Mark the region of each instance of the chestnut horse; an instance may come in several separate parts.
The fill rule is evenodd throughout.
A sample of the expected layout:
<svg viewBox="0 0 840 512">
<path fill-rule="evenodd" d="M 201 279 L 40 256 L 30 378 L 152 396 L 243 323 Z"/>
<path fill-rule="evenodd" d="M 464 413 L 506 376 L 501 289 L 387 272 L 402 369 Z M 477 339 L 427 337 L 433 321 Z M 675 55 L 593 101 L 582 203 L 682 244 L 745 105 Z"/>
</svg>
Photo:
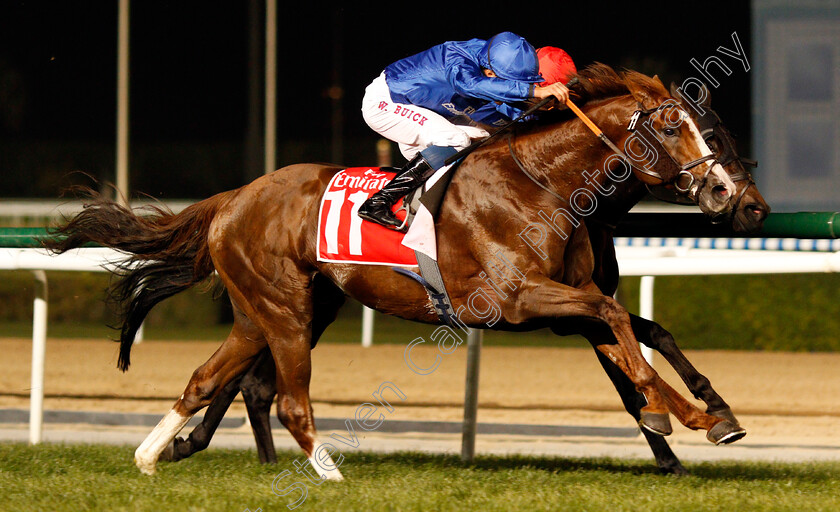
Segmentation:
<svg viewBox="0 0 840 512">
<path fill-rule="evenodd" d="M 255 439 L 259 458 L 262 463 L 275 463 L 276 457 L 270 426 L 270 408 L 276 395 L 276 372 L 269 348 L 265 348 L 251 369 L 230 382 L 209 406 L 200 424 L 185 438 L 177 437 L 162 454 L 161 460 L 178 461 L 206 448 L 234 398 L 241 390 Z M 746 232 L 758 230 L 769 212 L 769 208 L 755 188 L 750 176 L 736 150 L 734 139 L 711 108 L 711 96 L 707 88 L 700 91 L 699 113 L 687 103 L 680 101 L 697 120 L 703 136 L 733 181 L 748 181 L 740 190 L 741 202 L 733 207 L 727 220 L 735 231 Z M 636 195 L 644 194 L 644 183 L 631 177 L 633 191 L 625 201 L 615 204 L 601 203 L 594 213 L 585 220 L 596 263 L 594 279 L 597 286 L 606 294 L 614 294 L 617 288 L 619 275 L 613 242 L 615 228 L 630 205 L 634 204 Z M 661 353 L 677 371 L 695 397 L 704 401 L 708 406 L 707 412 L 737 422 L 725 401 L 714 391 L 708 379 L 698 372 L 680 351 L 669 332 L 656 323 L 631 314 L 631 325 L 638 340 Z M 628 412 L 638 420 L 640 408 L 646 404 L 642 397 L 607 358 L 598 357 L 614 382 Z M 655 456 L 658 466 L 666 473 L 684 474 L 685 470 L 662 436 L 643 430 Z M 585 88 L 592 88 L 593 74 L 591 69 L 583 73 L 590 76 L 575 92 L 579 95 L 586 95 Z M 313 348 L 328 323 L 313 325 Z M 671 96 L 682 99 L 672 84 Z M 339 291 L 331 300 L 342 300 L 344 294 Z"/>
<path fill-rule="evenodd" d="M 578 331 L 590 340 L 620 391 L 633 389 L 641 428 L 658 436 L 671 433 L 669 412 L 688 428 L 705 430 L 712 443 L 732 442 L 746 434 L 729 413 L 711 414 L 699 410 L 663 381 L 641 356 L 630 314 L 597 284 L 608 285 L 595 258 L 609 259 L 609 250 L 590 241 L 589 225 L 601 222 L 592 216 L 598 202 L 626 212 L 645 193 L 629 175 L 646 184 L 674 184 L 712 218 L 748 216 L 736 209 L 738 204 L 759 205 L 757 193 L 748 181 L 734 181 L 719 164 L 684 107 L 674 100 L 658 79 L 630 71 L 619 74 L 600 64 L 580 73 L 589 88 L 585 112 L 626 154 L 619 159 L 575 118 L 548 119 L 523 126 L 510 146 L 500 142 L 481 147 L 464 159 L 450 185 L 437 222 L 438 260 L 461 327 L 485 328 L 487 318 L 472 302 L 475 292 L 495 293 L 481 275 L 495 275 L 485 255 L 493 248 L 516 270 L 519 283 L 499 305 L 500 317 L 492 329 L 525 330 L 547 327 L 564 334 Z M 439 321 L 423 288 L 406 286 L 405 278 L 386 267 L 317 262 L 315 236 L 320 196 L 339 166 L 303 164 L 286 167 L 236 190 L 218 194 L 175 215 L 159 211 L 156 217 L 143 218 L 111 201 L 98 198 L 56 233 L 66 236 L 45 245 L 58 253 L 92 241 L 130 253 L 117 293 L 130 298 L 122 331 L 119 367 L 127 370 L 133 337 L 143 317 L 154 304 L 203 280 L 216 270 L 234 306 L 234 329 L 214 355 L 195 371 L 182 396 L 135 452 L 135 464 L 146 474 L 155 473 L 157 459 L 193 415 L 212 401 L 230 381 L 247 371 L 267 345 L 277 370 L 278 416 L 306 454 L 316 473 L 327 479 L 342 479 L 328 449 L 317 440 L 309 394 L 311 344 L 316 330 L 332 321 L 346 294 L 381 312 L 431 324 Z M 539 253 L 519 235 L 548 211 L 552 222 L 540 242 L 549 251 Z M 632 118 L 645 129 L 627 130 Z"/>
<path fill-rule="evenodd" d="M 277 462 L 270 427 L 270 407 L 276 394 L 275 368 L 267 347 L 251 369 L 229 383 L 208 408 L 201 422 L 186 439 L 179 437 L 163 452 L 161 460 L 178 461 L 206 448 L 233 399 L 241 390 L 255 438 L 260 462 Z M 676 369 L 694 395 L 709 404 L 707 411 L 720 416 L 725 415 L 736 423 L 726 403 L 711 387 L 709 381 L 694 368 L 679 350 L 670 334 L 657 324 L 631 315 L 634 334 L 644 344 L 658 350 Z M 597 286 L 607 293 L 614 292 L 618 281 L 618 270 L 612 243 L 613 227 L 619 222 L 625 205 L 607 209 L 600 207 L 587 222 L 590 239 L 599 268 L 595 272 Z M 710 92 L 702 90 L 700 96 L 704 99 L 699 105 L 702 115 L 685 104 L 686 109 L 695 114 L 704 130 L 704 138 L 734 181 L 751 180 L 736 152 L 734 140 L 710 107 Z M 748 200 L 734 207 L 729 220 L 736 231 L 751 231 L 759 228 L 769 209 L 750 182 L 741 192 L 745 195 L 749 192 Z M 660 468 L 668 473 L 684 473 L 684 469 L 663 438 L 644 431 Z M 616 385 L 629 412 L 638 419 L 639 410 L 644 404 L 634 389 L 625 382 L 616 381 Z M 313 326 L 313 348 L 322 329 Z M 622 376 L 613 371 L 610 376 L 615 380 Z M 612 365 L 610 361 L 600 358 L 603 365 Z M 643 184 L 635 179 L 636 187 L 641 190 Z M 678 97 L 672 85 L 672 96 Z"/>
</svg>

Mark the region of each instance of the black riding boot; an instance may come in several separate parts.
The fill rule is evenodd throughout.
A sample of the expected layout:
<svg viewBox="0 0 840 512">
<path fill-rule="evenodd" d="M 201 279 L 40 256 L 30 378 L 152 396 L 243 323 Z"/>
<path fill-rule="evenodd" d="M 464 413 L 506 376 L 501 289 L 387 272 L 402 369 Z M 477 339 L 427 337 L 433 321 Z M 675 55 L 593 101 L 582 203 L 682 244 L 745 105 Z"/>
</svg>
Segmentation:
<svg viewBox="0 0 840 512">
<path fill-rule="evenodd" d="M 358 212 L 359 217 L 388 227 L 399 228 L 403 223 L 394 214 L 391 209 L 398 200 L 421 186 L 433 172 L 431 168 L 421 155 L 418 154 L 408 162 L 386 186 L 363 203 Z"/>
</svg>

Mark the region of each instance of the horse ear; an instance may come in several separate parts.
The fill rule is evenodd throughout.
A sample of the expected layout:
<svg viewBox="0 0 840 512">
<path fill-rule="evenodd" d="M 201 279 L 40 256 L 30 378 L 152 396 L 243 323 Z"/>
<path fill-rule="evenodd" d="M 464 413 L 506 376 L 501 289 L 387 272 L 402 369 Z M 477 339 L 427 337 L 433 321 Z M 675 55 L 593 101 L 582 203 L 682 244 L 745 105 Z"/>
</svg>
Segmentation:
<svg viewBox="0 0 840 512">
<path fill-rule="evenodd" d="M 711 109 L 711 93 L 707 86 L 702 82 L 700 82 L 699 94 L 698 97 L 702 99 L 702 100 L 699 106 L 707 110 Z M 682 93 L 680 88 L 673 82 L 670 83 L 670 93 L 672 97 L 678 100 L 681 104 L 685 105 L 686 99 Z"/>
<path fill-rule="evenodd" d="M 704 82 L 701 82 L 701 88 L 700 86 L 701 96 L 703 99 L 699 105 L 705 109 L 711 109 L 711 93 L 710 91 Z"/>
<path fill-rule="evenodd" d="M 661 85 L 662 90 L 666 90 L 666 89 L 663 83 L 659 77 L 657 76 L 659 75 L 654 75 L 652 78 L 652 80 L 658 84 L 660 87 Z"/>
<path fill-rule="evenodd" d="M 643 109 L 651 109 L 658 106 L 659 102 L 649 89 L 641 86 L 632 80 L 626 80 L 625 82 L 629 91 L 636 101 L 641 105 Z"/>
<path fill-rule="evenodd" d="M 685 107 L 686 103 L 684 98 L 675 82 L 670 83 L 669 91 L 672 98 L 676 99 L 681 106 Z"/>
</svg>

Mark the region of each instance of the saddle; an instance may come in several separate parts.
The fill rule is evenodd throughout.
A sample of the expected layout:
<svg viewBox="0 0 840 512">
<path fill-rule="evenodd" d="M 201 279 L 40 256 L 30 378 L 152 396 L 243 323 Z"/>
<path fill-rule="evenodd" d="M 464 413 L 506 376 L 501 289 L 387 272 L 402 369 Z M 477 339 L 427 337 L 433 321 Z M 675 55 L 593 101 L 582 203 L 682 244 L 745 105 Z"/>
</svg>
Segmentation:
<svg viewBox="0 0 840 512">
<path fill-rule="evenodd" d="M 322 197 L 319 212 L 317 247 L 318 261 L 334 263 L 346 263 L 390 266 L 395 271 L 412 278 L 425 288 L 436 311 L 442 322 L 452 326 L 452 307 L 437 264 L 437 245 L 435 233 L 435 222 L 446 190 L 459 161 L 445 166 L 445 160 L 456 153 L 455 148 L 433 147 L 423 151 L 423 156 L 435 172 L 422 187 L 404 198 L 399 210 L 405 210 L 407 231 L 403 232 L 390 229 L 375 223 L 363 221 L 356 213 L 360 205 L 373 193 L 379 190 L 394 176 L 396 169 L 386 167 L 378 168 L 350 168 L 341 170 L 332 177 Z M 419 265 L 419 274 L 407 269 Z"/>
</svg>

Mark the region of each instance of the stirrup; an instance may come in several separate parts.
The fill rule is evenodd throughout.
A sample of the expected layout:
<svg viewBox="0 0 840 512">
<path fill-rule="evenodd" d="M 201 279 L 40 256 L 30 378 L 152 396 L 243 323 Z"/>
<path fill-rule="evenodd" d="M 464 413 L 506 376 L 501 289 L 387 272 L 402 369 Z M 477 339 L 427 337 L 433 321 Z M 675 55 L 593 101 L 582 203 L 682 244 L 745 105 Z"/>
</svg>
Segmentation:
<svg viewBox="0 0 840 512">
<path fill-rule="evenodd" d="M 396 218 L 396 213 L 404 210 L 406 214 L 402 222 L 398 227 L 392 228 L 397 231 L 404 232 L 408 229 L 406 229 L 410 216 L 410 212 L 409 209 L 408 204 L 404 199 L 401 203 L 399 208 L 393 213 Z"/>
</svg>

